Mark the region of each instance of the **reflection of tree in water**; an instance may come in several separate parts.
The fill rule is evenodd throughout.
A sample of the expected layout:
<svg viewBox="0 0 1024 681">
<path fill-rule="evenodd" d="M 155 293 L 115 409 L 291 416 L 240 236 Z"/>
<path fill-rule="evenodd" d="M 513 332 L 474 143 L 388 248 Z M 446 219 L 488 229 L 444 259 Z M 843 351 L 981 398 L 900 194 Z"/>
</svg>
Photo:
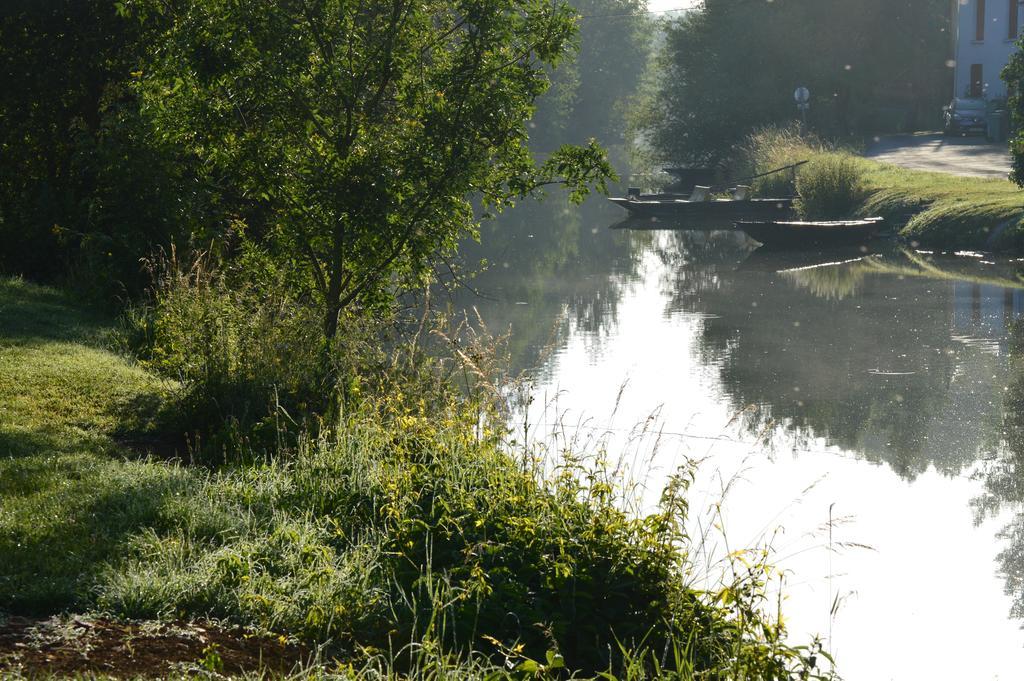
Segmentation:
<svg viewBox="0 0 1024 681">
<path fill-rule="evenodd" d="M 598 198 L 590 200 L 580 207 L 569 206 L 555 196 L 540 204 L 524 204 L 483 225 L 480 244 L 466 244 L 461 251 L 468 267 L 485 260 L 484 268 L 466 283 L 482 295 L 476 296 L 463 289 L 455 292 L 453 302 L 456 308 L 476 307 L 487 324 L 495 333 L 513 329 L 509 342 L 514 372 L 536 367 L 545 349 L 552 345 L 560 348 L 574 331 L 596 343 L 616 325 L 618 305 L 624 290 L 634 280 L 642 248 L 641 241 L 634 242 L 629 233 L 606 228 L 618 218 L 617 210 Z"/>
<path fill-rule="evenodd" d="M 652 251 L 663 266 L 661 287 L 669 297 L 669 311 L 680 310 L 692 310 L 705 292 L 719 289 L 722 285 L 722 273 L 731 272 L 739 262 L 748 256 L 752 246 L 749 240 L 743 233 L 734 230 L 722 231 L 707 231 L 681 230 L 666 233 L 665 237 L 653 246 Z"/>
<path fill-rule="evenodd" d="M 1024 512 L 1021 508 L 1024 503 L 1024 322 L 1018 322 L 1013 326 L 1009 348 L 1011 379 L 1007 387 L 1003 411 L 1003 445 L 994 459 L 985 463 L 980 473 L 985 489 L 984 493 L 972 502 L 975 509 L 978 523 L 1007 509 L 1015 510 L 1014 517 L 998 536 L 1006 542 L 997 559 L 1005 584 L 1005 592 L 1014 599 L 1010 614 L 1015 618 L 1024 619 Z"/>
<path fill-rule="evenodd" d="M 670 304 L 682 309 L 709 313 L 701 333 L 702 361 L 718 367 L 724 388 L 737 412 L 752 405 L 745 423 L 752 432 L 761 433 L 767 428 L 783 428 L 797 437 L 824 437 L 829 443 L 858 452 L 870 460 L 886 463 L 900 475 L 912 479 L 932 465 L 948 475 L 960 472 L 988 448 L 997 427 L 1001 382 L 992 378 L 1005 372 L 999 357 L 980 348 L 954 342 L 951 337 L 954 300 L 951 284 L 921 279 L 872 274 L 861 261 L 782 274 L 774 270 L 795 267 L 788 256 L 757 254 L 753 260 L 732 268 L 724 262 L 691 262 L 675 276 L 675 291 Z"/>
</svg>

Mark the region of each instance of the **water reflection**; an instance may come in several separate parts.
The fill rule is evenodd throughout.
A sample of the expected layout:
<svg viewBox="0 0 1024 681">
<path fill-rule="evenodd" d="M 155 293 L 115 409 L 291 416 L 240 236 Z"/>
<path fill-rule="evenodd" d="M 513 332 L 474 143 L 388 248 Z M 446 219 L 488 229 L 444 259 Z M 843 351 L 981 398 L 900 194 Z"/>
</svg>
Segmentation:
<svg viewBox="0 0 1024 681">
<path fill-rule="evenodd" d="M 851 263 L 781 272 L 738 270 L 719 279 L 723 284 L 692 303 L 717 313 L 706 325 L 701 343 L 707 358 L 716 364 L 735 408 L 757 406 L 748 422 L 751 429 L 759 432 L 768 425 L 827 440 L 831 444 L 854 451 L 872 461 L 884 461 L 902 476 L 911 479 L 933 465 L 947 474 L 957 474 L 974 460 L 983 444 L 984 431 L 963 425 L 996 420 L 999 394 L 990 377 L 1004 370 L 990 355 L 954 341 L 950 331 L 955 299 L 951 288 L 927 280 L 872 273 L 870 261 L 859 260 Z"/>
<path fill-rule="evenodd" d="M 1015 618 L 1024 619 L 1024 510 L 1024 404 L 1024 320 L 1018 319 L 1012 323 L 1003 341 L 1007 350 L 1010 380 L 1006 387 L 1002 423 L 1002 447 L 980 466 L 978 476 L 984 482 L 984 492 L 972 502 L 979 523 L 990 517 L 998 517 L 1005 509 L 1013 513 L 1012 521 L 1000 532 L 1000 538 L 1005 540 L 1004 548 L 997 556 L 1001 575 L 1005 581 L 1007 594 L 1013 598 L 1012 614 Z M 1015 319 L 1020 316 L 1018 291 L 1013 291 L 1012 308 L 1004 307 L 1004 311 L 1013 310 Z M 1005 315 L 996 320 L 993 314 L 985 326 L 991 331 L 1006 321 Z M 971 312 L 980 311 L 982 305 L 972 305 Z M 972 304 L 979 296 L 973 295 Z"/>
<path fill-rule="evenodd" d="M 707 421 L 710 429 L 724 427 L 730 413 L 744 415 L 733 426 L 746 441 L 765 441 L 765 432 L 787 443 L 814 442 L 816 451 L 828 448 L 895 472 L 903 487 L 885 486 L 895 498 L 873 505 L 926 524 L 950 517 L 949 503 L 972 515 L 980 529 L 991 520 L 1006 527 L 996 538 L 949 529 L 951 545 L 934 545 L 935 554 L 976 551 L 973 565 L 991 578 L 993 556 L 1010 603 L 992 606 L 1024 620 L 1024 320 L 1024 284 L 1020 276 L 1021 263 L 916 253 L 894 247 L 811 254 L 767 253 L 736 231 L 635 231 L 606 229 L 616 218 L 597 203 L 577 211 L 551 206 L 518 211 L 488 228 L 471 258 L 486 257 L 491 266 L 472 282 L 488 299 L 461 295 L 456 304 L 476 306 L 492 328 L 511 325 L 513 362 L 519 369 L 533 369 L 552 386 L 579 388 L 592 404 L 594 392 L 605 391 L 613 402 L 621 378 L 619 368 L 655 373 L 644 381 L 645 398 L 684 402 L 676 414 L 685 421 L 706 412 L 727 416 Z M 975 486 L 952 501 L 914 493 L 915 489 L 939 489 L 937 478 Z M 1005 621 L 973 623 L 990 636 Z M 927 569 L 934 556 L 922 555 L 908 570 Z M 583 362 L 594 368 L 598 378 L 580 373 Z M 923 600 L 898 606 L 917 613 Z M 864 473 L 859 479 L 877 485 L 880 479 Z M 659 380 L 676 386 L 658 392 Z M 875 582 L 858 588 L 885 590 Z M 883 562 L 888 571 L 902 567 Z M 1024 637 L 1013 642 L 1018 653 Z"/>
<path fill-rule="evenodd" d="M 615 212 L 599 201 L 589 201 L 581 207 L 573 207 L 557 201 L 542 204 L 525 204 L 496 220 L 483 224 L 480 242 L 464 244 L 461 257 L 478 271 L 470 283 L 480 296 L 460 290 L 453 300 L 458 307 L 476 307 L 492 330 L 512 329 L 510 348 L 514 372 L 547 369 L 537 363 L 552 347 L 561 347 L 572 333 L 579 333 L 589 339 L 593 353 L 600 353 L 600 341 L 616 324 L 618 304 L 623 292 L 635 281 L 639 255 L 651 239 L 633 239 L 629 233 L 608 230 L 609 214 Z"/>
</svg>

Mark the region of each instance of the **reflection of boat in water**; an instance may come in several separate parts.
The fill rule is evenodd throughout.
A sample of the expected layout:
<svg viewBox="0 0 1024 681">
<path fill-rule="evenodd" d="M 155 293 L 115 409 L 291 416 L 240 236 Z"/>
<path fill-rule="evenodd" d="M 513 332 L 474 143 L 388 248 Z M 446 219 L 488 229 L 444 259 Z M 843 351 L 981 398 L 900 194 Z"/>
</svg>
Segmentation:
<svg viewBox="0 0 1024 681">
<path fill-rule="evenodd" d="M 752 238 L 768 247 L 807 248 L 863 244 L 876 236 L 883 223 L 882 218 L 868 218 L 860 220 L 833 221 L 736 221 L 735 226 L 745 232 Z"/>
<path fill-rule="evenodd" d="M 642 217 L 631 215 L 630 216 L 610 226 L 610 229 L 637 230 L 712 231 L 737 231 L 733 225 L 733 221 L 729 219 L 717 218 L 713 216 L 674 216 L 662 217 L 654 216 Z"/>
</svg>

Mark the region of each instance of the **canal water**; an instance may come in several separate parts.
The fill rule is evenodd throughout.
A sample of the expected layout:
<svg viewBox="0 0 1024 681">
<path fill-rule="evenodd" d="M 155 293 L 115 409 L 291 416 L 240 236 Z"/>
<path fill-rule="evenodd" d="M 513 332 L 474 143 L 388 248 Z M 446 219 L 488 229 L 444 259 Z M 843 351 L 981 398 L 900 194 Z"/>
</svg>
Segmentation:
<svg viewBox="0 0 1024 681">
<path fill-rule="evenodd" d="M 493 332 L 508 331 L 512 368 L 527 375 L 533 400 L 515 424 L 529 440 L 555 454 L 568 446 L 605 458 L 640 509 L 653 507 L 665 482 L 690 461 L 700 461 L 690 494 L 694 560 L 712 578 L 729 552 L 763 547 L 785 575 L 782 610 L 794 644 L 820 634 L 846 680 L 1024 679 L 1024 322 L 1024 283 L 1016 276 L 1024 263 L 996 262 L 977 254 L 940 256 L 891 246 L 879 252 L 766 253 L 735 231 L 652 231 L 612 229 L 622 211 L 594 200 L 577 209 L 556 203 L 518 208 L 484 228 L 481 244 L 464 250 L 467 262 L 487 261 L 487 269 L 459 288 L 454 305 L 477 310 Z"/>
</svg>

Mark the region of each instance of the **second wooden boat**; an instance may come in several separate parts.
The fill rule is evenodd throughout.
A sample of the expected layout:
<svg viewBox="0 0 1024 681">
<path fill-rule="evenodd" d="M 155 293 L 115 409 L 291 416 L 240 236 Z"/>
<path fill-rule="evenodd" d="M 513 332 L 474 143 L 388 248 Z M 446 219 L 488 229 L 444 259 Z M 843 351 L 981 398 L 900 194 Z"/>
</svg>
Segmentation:
<svg viewBox="0 0 1024 681">
<path fill-rule="evenodd" d="M 854 245 L 865 243 L 875 236 L 883 225 L 883 219 L 875 217 L 856 220 L 834 221 L 737 221 L 734 226 L 766 246 L 777 246 L 793 248 L 824 247 Z"/>
</svg>

